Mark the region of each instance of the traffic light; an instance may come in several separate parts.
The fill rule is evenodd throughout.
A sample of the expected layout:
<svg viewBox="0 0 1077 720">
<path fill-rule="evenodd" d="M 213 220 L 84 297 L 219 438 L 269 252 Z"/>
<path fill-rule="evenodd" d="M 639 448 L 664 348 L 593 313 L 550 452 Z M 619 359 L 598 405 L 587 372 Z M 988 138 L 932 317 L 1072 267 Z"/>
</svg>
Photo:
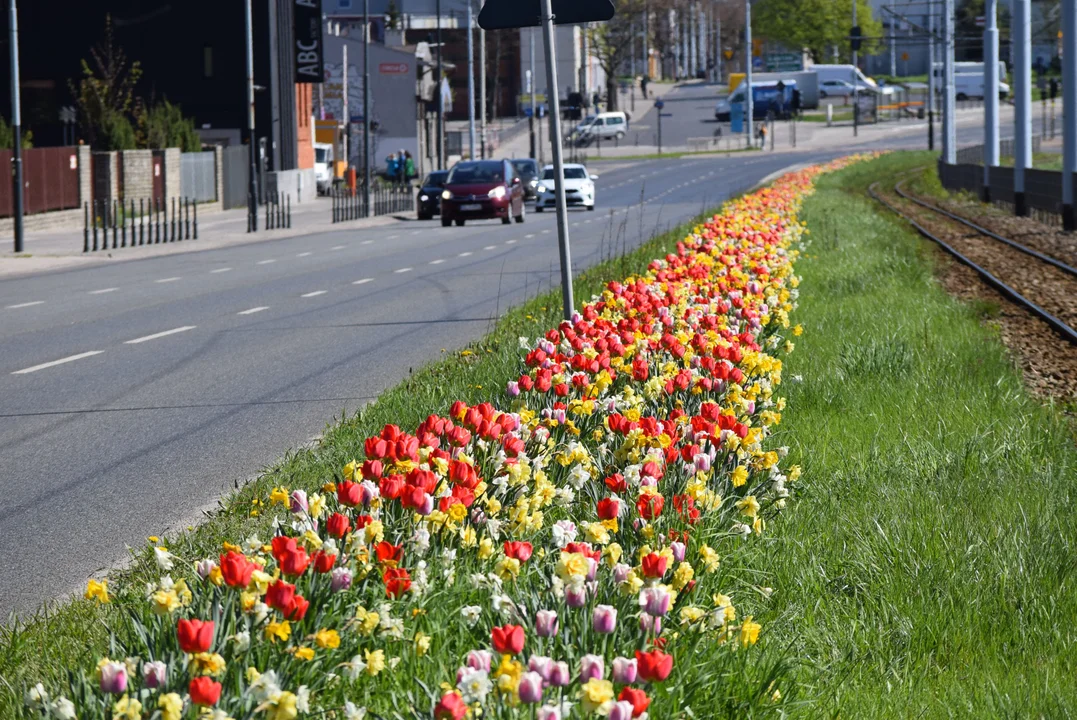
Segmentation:
<svg viewBox="0 0 1077 720">
<path fill-rule="evenodd" d="M 853 51 L 857 51 L 861 50 L 862 36 L 861 26 L 857 25 L 852 27 L 850 35 L 851 37 L 851 47 Z"/>
</svg>

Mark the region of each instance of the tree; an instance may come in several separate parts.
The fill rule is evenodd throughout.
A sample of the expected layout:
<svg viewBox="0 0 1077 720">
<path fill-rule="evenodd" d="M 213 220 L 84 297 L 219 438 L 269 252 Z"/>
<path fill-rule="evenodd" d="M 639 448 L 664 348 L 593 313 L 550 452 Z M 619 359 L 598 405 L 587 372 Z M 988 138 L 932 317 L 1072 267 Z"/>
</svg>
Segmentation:
<svg viewBox="0 0 1077 720">
<path fill-rule="evenodd" d="M 816 62 L 830 57 L 836 46 L 845 58 L 851 53 L 850 34 L 852 26 L 852 3 L 847 0 L 758 0 L 753 4 L 752 15 L 753 36 L 781 44 L 791 49 L 805 48 Z M 857 8 L 857 21 L 864 39 L 860 51 L 861 56 L 872 54 L 883 45 L 883 25 L 873 14 L 869 0 L 855 0 Z"/>
<path fill-rule="evenodd" d="M 142 72 L 139 62 L 129 63 L 123 50 L 114 44 L 111 17 L 106 15 L 104 39 L 97 46 L 91 49 L 92 64 L 85 59 L 81 61 L 82 75 L 77 84 L 69 80 L 70 89 L 76 100 L 80 125 L 91 147 L 102 150 L 127 149 L 113 146 L 116 142 L 125 143 L 130 136 L 132 148 L 134 135 L 130 120 L 132 115 L 137 117 L 140 106 L 134 95 L 134 90 Z"/>
<path fill-rule="evenodd" d="M 633 40 L 634 22 L 640 16 L 645 4 L 640 0 L 614 0 L 616 15 L 608 22 L 595 24 L 587 28 L 586 32 L 592 55 L 597 59 L 606 77 L 607 110 L 617 111 L 618 79 L 634 46 Z"/>
<path fill-rule="evenodd" d="M 179 147 L 184 152 L 198 152 L 201 148 L 201 139 L 196 131 L 193 120 L 183 115 L 180 106 L 164 100 L 154 104 L 138 116 L 139 145 L 153 149 Z"/>
<path fill-rule="evenodd" d="M 7 149 L 11 149 L 13 145 L 13 128 L 6 121 L 3 117 L 0 117 L 0 148 Z M 21 135 L 21 148 L 28 149 L 32 147 L 32 139 L 33 135 L 32 131 L 24 130 Z"/>
</svg>

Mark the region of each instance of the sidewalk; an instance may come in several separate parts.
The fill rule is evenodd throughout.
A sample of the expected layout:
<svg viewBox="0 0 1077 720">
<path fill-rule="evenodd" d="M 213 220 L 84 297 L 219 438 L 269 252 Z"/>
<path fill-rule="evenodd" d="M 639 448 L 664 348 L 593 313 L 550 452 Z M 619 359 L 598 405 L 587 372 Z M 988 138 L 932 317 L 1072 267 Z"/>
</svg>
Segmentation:
<svg viewBox="0 0 1077 720">
<path fill-rule="evenodd" d="M 389 215 L 337 223 L 332 223 L 332 204 L 329 198 L 319 197 L 315 201 L 292 206 L 292 228 L 265 230 L 264 208 L 260 211 L 258 233 L 247 233 L 247 208 L 222 211 L 198 217 L 198 239 L 84 253 L 84 230 L 46 231 L 25 234 L 25 253 L 15 255 L 10 238 L 6 238 L 0 253 L 0 278 L 151 257 L 192 252 L 331 231 L 353 230 L 384 226 L 397 222 L 398 216 Z"/>
</svg>

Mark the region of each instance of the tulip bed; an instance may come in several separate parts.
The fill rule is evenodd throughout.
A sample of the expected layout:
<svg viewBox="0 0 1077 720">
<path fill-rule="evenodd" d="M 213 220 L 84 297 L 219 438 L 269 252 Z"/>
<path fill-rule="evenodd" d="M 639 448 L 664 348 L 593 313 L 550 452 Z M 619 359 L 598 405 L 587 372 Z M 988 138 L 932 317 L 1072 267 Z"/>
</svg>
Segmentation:
<svg viewBox="0 0 1077 720">
<path fill-rule="evenodd" d="M 803 230 L 795 215 L 816 174 L 852 162 L 847 159 L 784 176 L 772 186 L 733 201 L 640 275 L 611 283 L 573 318 L 535 339 L 520 338 L 521 369 L 497 401 L 471 405 L 462 402 L 408 430 L 389 424 L 316 492 L 278 486 L 262 503 L 278 514 L 272 537 L 237 537 L 212 558 L 178 558 L 162 545 L 153 550 L 162 575 L 144 588 L 122 588 L 116 600 L 105 583 L 89 582 L 86 597 L 99 603 L 123 602 L 125 627 L 94 667 L 71 669 L 67 687 L 32 686 L 25 695 L 30 717 L 290 720 L 301 716 L 342 718 L 585 717 L 715 717 L 782 708 L 784 668 L 755 647 L 765 630 L 752 618 L 770 597 L 760 570 L 744 563 L 740 548 L 765 538 L 767 520 L 783 511 L 800 474 L 768 440 L 783 411 L 780 354 L 792 352 L 798 280 L 792 269 Z"/>
</svg>

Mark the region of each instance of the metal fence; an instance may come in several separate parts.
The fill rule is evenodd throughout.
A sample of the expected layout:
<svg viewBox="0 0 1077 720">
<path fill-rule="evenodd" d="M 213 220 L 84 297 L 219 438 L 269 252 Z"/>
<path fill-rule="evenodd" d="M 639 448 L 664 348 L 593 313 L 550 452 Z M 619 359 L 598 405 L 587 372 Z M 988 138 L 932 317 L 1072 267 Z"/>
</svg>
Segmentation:
<svg viewBox="0 0 1077 720">
<path fill-rule="evenodd" d="M 1062 185 L 1062 172 L 1026 168 L 1025 175 L 1025 204 L 1033 217 L 1048 224 L 1061 223 L 1062 205 L 1061 189 Z M 983 165 L 963 163 L 948 165 L 940 160 L 938 164 L 938 172 L 941 184 L 949 190 L 964 191 L 983 197 Z M 1014 168 L 1006 166 L 991 167 L 989 194 L 992 203 L 1012 211 L 1015 203 L 1014 188 Z"/>
<path fill-rule="evenodd" d="M 123 201 L 98 199 L 91 203 L 84 202 L 84 252 L 124 248 L 194 239 L 198 239 L 197 202 L 190 198 L 157 198 L 127 199 Z"/>
<path fill-rule="evenodd" d="M 233 209 L 247 206 L 248 200 L 248 188 L 250 168 L 249 148 L 245 145 L 224 147 L 222 151 L 222 199 L 223 209 Z"/>
<path fill-rule="evenodd" d="M 371 207 L 367 207 L 362 188 L 357 189 L 354 194 L 347 188 L 332 191 L 332 222 L 335 223 L 368 217 L 410 212 L 414 211 L 415 191 L 410 184 L 394 184 L 392 185 L 376 185 L 371 190 Z"/>
<path fill-rule="evenodd" d="M 181 153 L 181 194 L 198 202 L 211 202 L 216 200 L 216 176 L 215 153 L 211 152 Z"/>
<path fill-rule="evenodd" d="M 983 144 L 961 148 L 957 152 L 957 162 L 960 164 L 983 164 L 985 159 L 984 148 Z M 1015 140 L 1012 138 L 1000 140 L 999 147 L 999 157 L 1011 157 L 1015 156 Z M 1033 153 L 1040 153 L 1041 143 L 1041 137 L 1033 135 L 1032 142 Z"/>
<path fill-rule="evenodd" d="M 24 214 L 31 214 L 57 210 L 79 208 L 79 173 L 76 147 L 27 148 L 23 152 L 24 184 Z M 0 217 L 11 217 L 14 213 L 14 206 L 12 182 L 0 182 Z M 12 154 L 11 150 L 0 150 L 0 167 L 11 168 Z"/>
</svg>

